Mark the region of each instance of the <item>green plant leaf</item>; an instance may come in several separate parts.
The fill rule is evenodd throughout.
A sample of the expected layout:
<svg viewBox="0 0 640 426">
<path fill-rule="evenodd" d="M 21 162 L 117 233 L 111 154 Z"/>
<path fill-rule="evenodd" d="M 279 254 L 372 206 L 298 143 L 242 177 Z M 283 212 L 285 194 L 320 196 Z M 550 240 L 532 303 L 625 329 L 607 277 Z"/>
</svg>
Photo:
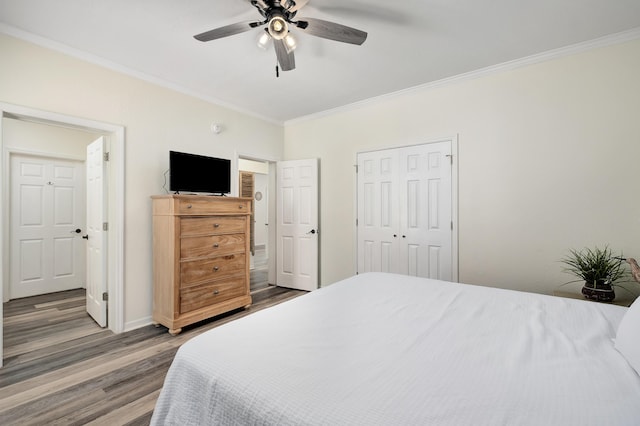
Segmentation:
<svg viewBox="0 0 640 426">
<path fill-rule="evenodd" d="M 565 264 L 564 272 L 571 274 L 587 282 L 595 282 L 599 280 L 607 281 L 613 284 L 625 277 L 627 273 L 622 262 L 622 255 L 614 255 L 609 247 L 605 246 L 603 250 L 597 247 L 593 249 L 587 248 L 579 251 L 574 249 L 569 249 L 569 254 L 560 261 Z"/>
</svg>

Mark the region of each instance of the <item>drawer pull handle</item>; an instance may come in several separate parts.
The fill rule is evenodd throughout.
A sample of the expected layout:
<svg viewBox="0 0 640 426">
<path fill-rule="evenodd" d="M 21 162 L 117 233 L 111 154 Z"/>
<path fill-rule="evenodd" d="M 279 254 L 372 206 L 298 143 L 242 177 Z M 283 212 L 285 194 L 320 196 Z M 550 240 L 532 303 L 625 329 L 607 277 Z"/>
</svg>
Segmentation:
<svg viewBox="0 0 640 426">
<path fill-rule="evenodd" d="M 219 228 L 220 224 L 218 223 L 216 223 L 212 226 L 215 228 Z"/>
<path fill-rule="evenodd" d="M 213 295 L 218 295 L 219 294 L 219 290 L 214 290 L 213 293 Z"/>
<path fill-rule="evenodd" d="M 191 203 L 190 205 L 189 203 L 187 206 L 187 209 L 191 209 L 192 207 Z"/>
<path fill-rule="evenodd" d="M 239 209 L 242 209 L 243 207 L 243 205 L 239 205 Z"/>
<path fill-rule="evenodd" d="M 213 243 L 213 248 L 218 248 L 219 246 L 218 242 L 217 244 L 216 242 L 214 245 Z"/>
<path fill-rule="evenodd" d="M 219 267 L 218 266 L 214 266 L 213 268 L 214 269 L 212 270 L 217 272 L 219 269 Z"/>
</svg>

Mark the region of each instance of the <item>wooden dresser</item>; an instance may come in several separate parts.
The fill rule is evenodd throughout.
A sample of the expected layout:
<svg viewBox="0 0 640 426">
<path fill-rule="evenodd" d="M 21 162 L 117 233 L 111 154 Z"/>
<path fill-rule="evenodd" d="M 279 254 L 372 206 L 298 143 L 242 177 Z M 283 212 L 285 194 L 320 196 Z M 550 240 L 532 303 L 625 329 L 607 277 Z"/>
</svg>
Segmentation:
<svg viewBox="0 0 640 426">
<path fill-rule="evenodd" d="M 249 258 L 251 198 L 244 198 L 186 195 L 162 195 L 152 197 L 153 227 L 153 322 L 169 327 L 169 333 L 174 335 L 181 332 L 182 327 L 237 308 L 247 307 L 251 304 Z"/>
</svg>

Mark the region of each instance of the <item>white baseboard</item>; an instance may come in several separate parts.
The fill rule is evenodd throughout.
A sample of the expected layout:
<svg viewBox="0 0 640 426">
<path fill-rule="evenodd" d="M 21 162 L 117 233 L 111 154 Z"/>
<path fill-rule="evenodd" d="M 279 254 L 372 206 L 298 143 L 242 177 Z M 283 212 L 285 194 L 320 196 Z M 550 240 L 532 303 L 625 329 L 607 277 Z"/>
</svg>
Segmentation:
<svg viewBox="0 0 640 426">
<path fill-rule="evenodd" d="M 153 317 L 149 316 L 134 321 L 128 322 L 125 323 L 124 332 L 130 331 L 149 325 L 153 324 L 152 318 Z"/>
</svg>

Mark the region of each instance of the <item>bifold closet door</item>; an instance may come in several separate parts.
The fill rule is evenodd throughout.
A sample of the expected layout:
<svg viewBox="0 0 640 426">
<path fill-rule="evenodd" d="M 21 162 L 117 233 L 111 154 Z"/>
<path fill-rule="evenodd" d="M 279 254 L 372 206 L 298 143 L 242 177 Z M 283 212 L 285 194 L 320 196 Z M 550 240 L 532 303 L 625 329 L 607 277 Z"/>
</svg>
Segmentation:
<svg viewBox="0 0 640 426">
<path fill-rule="evenodd" d="M 447 280 L 452 280 L 452 210 L 451 141 L 433 143 L 358 154 L 358 272 L 380 271 Z"/>
</svg>

